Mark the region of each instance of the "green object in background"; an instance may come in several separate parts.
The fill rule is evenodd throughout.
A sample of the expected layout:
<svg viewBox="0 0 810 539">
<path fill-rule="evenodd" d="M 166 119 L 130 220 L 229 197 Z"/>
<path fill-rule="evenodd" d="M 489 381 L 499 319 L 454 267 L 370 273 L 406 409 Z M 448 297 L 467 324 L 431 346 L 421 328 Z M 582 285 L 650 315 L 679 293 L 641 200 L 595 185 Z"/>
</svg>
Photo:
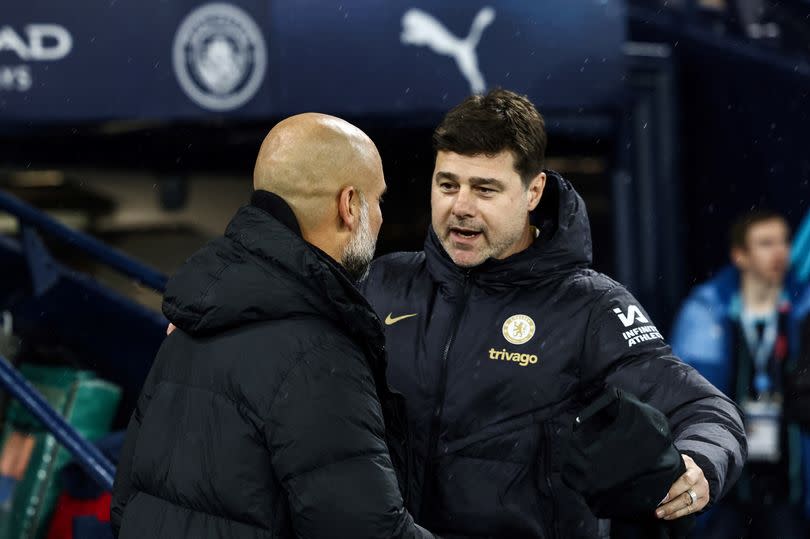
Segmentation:
<svg viewBox="0 0 810 539">
<path fill-rule="evenodd" d="M 9 406 L 5 425 L 2 430 L 2 445 L 13 431 L 32 433 L 35 438 L 35 445 L 23 478 L 16 486 L 11 502 L 0 508 L 0 539 L 44 539 L 49 528 L 50 518 L 61 490 L 58 480 L 59 471 L 73 458 L 18 401 L 14 400 Z M 55 410 L 87 440 L 95 440 L 109 432 L 121 395 L 120 389 L 107 381 L 96 379 L 93 372 L 60 367 L 51 367 L 25 364 L 20 367 L 21 374 L 35 387 Z"/>
</svg>

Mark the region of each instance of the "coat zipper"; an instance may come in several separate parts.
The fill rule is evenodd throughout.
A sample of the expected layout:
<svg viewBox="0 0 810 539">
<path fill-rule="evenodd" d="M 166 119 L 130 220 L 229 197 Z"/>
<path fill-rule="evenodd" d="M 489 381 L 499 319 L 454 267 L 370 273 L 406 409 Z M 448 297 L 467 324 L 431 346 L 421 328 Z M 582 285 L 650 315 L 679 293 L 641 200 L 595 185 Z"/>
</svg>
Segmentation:
<svg viewBox="0 0 810 539">
<path fill-rule="evenodd" d="M 464 275 L 464 293 L 455 311 L 455 316 L 443 350 L 439 382 L 437 386 L 437 396 L 435 402 L 428 446 L 426 456 L 425 470 L 422 485 L 422 494 L 420 504 L 420 522 L 425 522 L 428 495 L 434 484 L 435 460 L 444 402 L 447 380 L 447 366 L 449 355 L 460 325 L 460 319 L 466 307 L 471 288 L 471 276 L 467 271 Z"/>
</svg>

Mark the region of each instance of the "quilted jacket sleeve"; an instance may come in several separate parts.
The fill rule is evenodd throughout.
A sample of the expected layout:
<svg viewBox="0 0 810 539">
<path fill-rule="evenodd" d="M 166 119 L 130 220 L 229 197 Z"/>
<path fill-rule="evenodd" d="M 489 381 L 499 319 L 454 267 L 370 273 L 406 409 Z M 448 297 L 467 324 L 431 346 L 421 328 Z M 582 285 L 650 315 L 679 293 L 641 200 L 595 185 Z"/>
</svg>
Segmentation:
<svg viewBox="0 0 810 539">
<path fill-rule="evenodd" d="M 359 351 L 350 346 L 334 343 L 319 346 L 300 359 L 284 381 L 274 398 L 265 427 L 266 442 L 272 455 L 274 471 L 286 490 L 297 537 L 308 539 L 327 537 L 378 538 L 433 538 L 431 534 L 416 525 L 405 507 L 385 440 L 383 416 L 370 369 Z"/>
<path fill-rule="evenodd" d="M 715 502 L 729 490 L 739 476 L 747 455 L 747 446 L 740 412 L 736 405 L 693 368 L 674 356 L 672 351 L 635 298 L 621 286 L 617 286 L 604 293 L 591 312 L 583 360 L 585 377 L 594 380 L 601 379 L 633 394 L 644 402 L 658 409 L 667 416 L 676 446 L 681 452 L 692 457 L 701 468 L 710 484 L 711 503 Z"/>
</svg>

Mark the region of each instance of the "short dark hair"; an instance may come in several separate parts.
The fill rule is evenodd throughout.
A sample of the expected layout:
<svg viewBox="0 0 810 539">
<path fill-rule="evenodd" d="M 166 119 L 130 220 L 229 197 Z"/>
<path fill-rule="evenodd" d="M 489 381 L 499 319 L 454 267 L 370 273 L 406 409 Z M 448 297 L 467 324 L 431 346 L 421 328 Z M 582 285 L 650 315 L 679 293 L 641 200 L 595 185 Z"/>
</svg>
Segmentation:
<svg viewBox="0 0 810 539">
<path fill-rule="evenodd" d="M 523 184 L 527 187 L 533 178 L 543 170 L 547 140 L 544 119 L 527 97 L 504 89 L 495 89 L 484 95 L 475 95 L 468 98 L 448 112 L 433 134 L 434 152 L 447 151 L 469 156 L 482 155 L 492 156 L 509 149 L 515 156 L 515 168 L 521 177 Z"/>
<path fill-rule="evenodd" d="M 746 242 L 748 233 L 753 226 L 765 222 L 775 220 L 781 220 L 787 227 L 787 222 L 784 216 L 780 213 L 771 209 L 757 208 L 744 213 L 735 220 L 730 230 L 730 247 L 744 249 L 747 247 Z"/>
</svg>

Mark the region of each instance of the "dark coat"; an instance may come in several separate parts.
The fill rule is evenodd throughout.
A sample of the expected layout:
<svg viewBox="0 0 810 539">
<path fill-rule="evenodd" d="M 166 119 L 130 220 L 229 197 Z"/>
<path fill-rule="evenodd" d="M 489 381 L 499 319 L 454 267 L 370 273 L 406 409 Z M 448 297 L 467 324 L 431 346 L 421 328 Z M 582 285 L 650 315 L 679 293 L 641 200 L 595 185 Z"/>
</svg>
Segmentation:
<svg viewBox="0 0 810 539">
<path fill-rule="evenodd" d="M 432 536 L 414 524 L 404 505 L 392 457 L 404 468 L 404 420 L 401 401 L 385 385 L 385 356 L 381 323 L 339 266 L 300 237 L 292 212 L 266 192 L 236 214 L 224 234 L 191 257 L 169 283 L 163 306 L 165 316 L 179 328 L 166 339 L 154 362 L 130 424 L 116 478 L 111 515 L 113 528 L 122 539 L 167 538 L 424 538 Z M 286 215 L 276 218 L 265 209 L 282 208 Z"/>
<path fill-rule="evenodd" d="M 420 524 L 446 536 L 517 538 L 596 538 L 599 523 L 584 499 L 561 480 L 562 451 L 571 435 L 575 415 L 585 406 L 590 388 L 610 384 L 633 395 L 665 414 L 678 451 L 692 456 L 708 478 L 713 501 L 727 491 L 741 471 L 746 453 L 744 432 L 738 408 L 698 373 L 675 357 L 637 300 L 622 285 L 591 269 L 591 234 L 584 203 L 568 182 L 551 172 L 536 215 L 542 233 L 531 247 L 504 260 L 490 260 L 469 271 L 455 266 L 431 230 L 423 252 L 391 254 L 376 261 L 362 289 L 380 317 L 388 320 L 389 383 L 405 395 L 413 437 L 412 511 Z"/>
</svg>

